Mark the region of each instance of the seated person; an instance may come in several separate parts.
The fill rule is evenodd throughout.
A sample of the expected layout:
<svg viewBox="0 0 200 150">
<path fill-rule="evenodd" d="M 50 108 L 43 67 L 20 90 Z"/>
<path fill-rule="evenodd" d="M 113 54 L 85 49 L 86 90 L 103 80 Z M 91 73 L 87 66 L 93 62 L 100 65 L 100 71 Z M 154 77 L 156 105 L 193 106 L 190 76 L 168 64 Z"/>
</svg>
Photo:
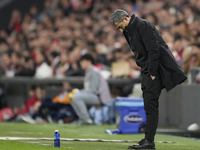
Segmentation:
<svg viewBox="0 0 200 150">
<path fill-rule="evenodd" d="M 39 107 L 41 103 L 41 99 L 37 96 L 36 91 L 36 87 L 34 86 L 33 85 L 29 91 L 29 97 L 27 101 L 26 102 L 25 106 L 22 108 L 20 108 L 16 107 L 12 109 L 13 108 L 6 108 L 2 109 L 2 111 L 0 112 L 4 113 L 6 112 L 7 116 L 7 118 L 2 119 L 5 120 L 5 119 L 9 121 L 22 121 L 21 118 L 22 120 L 22 115 L 26 115 L 27 114 L 31 116 L 33 116 L 35 112 L 37 112 Z M 6 111 L 4 111 L 5 109 Z"/>
<path fill-rule="evenodd" d="M 73 121 L 78 118 L 77 117 L 73 109 L 69 103 L 69 97 L 68 97 L 70 92 L 71 92 L 73 88 L 68 82 L 64 82 L 63 85 L 63 92 L 57 96 L 52 100 L 52 99 L 45 96 L 44 96 L 40 107 L 39 108 L 38 112 L 36 114 L 33 118 L 35 119 L 38 117 L 40 117 L 46 121 L 53 122 L 55 122 L 62 121 L 66 123 L 69 122 Z"/>
<path fill-rule="evenodd" d="M 87 106 L 102 105 L 104 105 L 111 101 L 111 97 L 110 92 L 107 81 L 102 77 L 98 70 L 98 69 L 93 66 L 94 61 L 93 57 L 89 54 L 84 54 L 80 59 L 80 64 L 82 68 L 85 72 L 84 83 L 84 89 L 74 93 L 71 100 L 70 99 L 70 103 L 78 116 L 81 124 L 92 124 L 93 122 L 90 117 L 87 108 Z"/>
<path fill-rule="evenodd" d="M 27 114 L 20 116 L 21 119 L 26 122 L 31 123 L 36 123 L 34 119 L 38 112 L 43 100 L 44 100 L 45 96 L 45 92 L 41 86 L 36 86 L 35 91 L 35 96 L 37 100 L 34 104 L 35 105 L 31 105 L 29 108 L 29 114 Z M 20 114 L 20 111 L 24 111 L 22 110 L 19 111 Z"/>
<path fill-rule="evenodd" d="M 38 110 L 38 106 L 41 104 L 41 100 L 39 96 L 38 98 L 38 93 L 36 96 L 36 91 L 37 89 L 38 91 L 38 86 L 36 90 L 36 87 L 34 86 L 32 86 L 29 92 L 29 98 L 26 102 L 25 107 L 21 109 L 17 108 L 14 109 L 15 114 L 19 115 L 22 114 L 30 114 L 28 115 L 33 116 L 36 111 Z"/>
</svg>

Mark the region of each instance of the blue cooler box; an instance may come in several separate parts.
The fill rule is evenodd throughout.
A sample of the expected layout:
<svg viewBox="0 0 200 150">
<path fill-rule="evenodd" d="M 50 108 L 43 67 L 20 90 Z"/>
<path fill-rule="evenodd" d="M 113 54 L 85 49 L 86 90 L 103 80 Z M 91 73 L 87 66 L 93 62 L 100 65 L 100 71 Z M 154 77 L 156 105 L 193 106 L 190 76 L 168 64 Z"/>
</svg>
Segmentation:
<svg viewBox="0 0 200 150">
<path fill-rule="evenodd" d="M 143 132 L 145 127 L 146 119 L 146 115 L 144 110 L 144 106 L 143 99 L 141 98 L 131 98 L 120 97 L 116 98 L 116 104 L 115 102 L 116 108 L 116 122 L 118 127 L 119 133 L 136 133 Z"/>
</svg>

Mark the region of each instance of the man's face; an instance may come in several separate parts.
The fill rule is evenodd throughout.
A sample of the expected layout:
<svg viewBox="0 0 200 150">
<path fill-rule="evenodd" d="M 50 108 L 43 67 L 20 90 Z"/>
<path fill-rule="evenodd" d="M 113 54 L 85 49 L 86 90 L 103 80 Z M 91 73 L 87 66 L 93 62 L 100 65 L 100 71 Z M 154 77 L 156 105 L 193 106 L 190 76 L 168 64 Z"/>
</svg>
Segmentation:
<svg viewBox="0 0 200 150">
<path fill-rule="evenodd" d="M 200 51 L 198 47 L 196 46 L 192 46 L 192 48 L 191 52 L 193 56 L 196 56 L 200 54 Z"/>
<path fill-rule="evenodd" d="M 71 91 L 72 87 L 68 82 L 64 82 L 63 85 L 63 89 L 67 91 Z"/>
<path fill-rule="evenodd" d="M 122 32 L 126 30 L 125 27 L 129 24 L 130 18 L 131 17 L 124 17 L 124 18 L 122 22 L 116 22 L 114 23 L 114 27 L 119 30 L 121 31 L 119 32 Z"/>
<path fill-rule="evenodd" d="M 40 52 L 36 52 L 36 63 L 40 64 L 41 63 L 44 61 L 44 57 Z"/>
<path fill-rule="evenodd" d="M 83 61 L 80 61 L 81 68 L 84 70 L 87 70 L 89 65 L 89 61 L 85 60 L 81 60 Z"/>
<path fill-rule="evenodd" d="M 43 93 L 44 91 L 39 87 L 37 88 L 36 89 L 35 93 L 37 98 L 41 100 L 43 97 Z"/>
</svg>

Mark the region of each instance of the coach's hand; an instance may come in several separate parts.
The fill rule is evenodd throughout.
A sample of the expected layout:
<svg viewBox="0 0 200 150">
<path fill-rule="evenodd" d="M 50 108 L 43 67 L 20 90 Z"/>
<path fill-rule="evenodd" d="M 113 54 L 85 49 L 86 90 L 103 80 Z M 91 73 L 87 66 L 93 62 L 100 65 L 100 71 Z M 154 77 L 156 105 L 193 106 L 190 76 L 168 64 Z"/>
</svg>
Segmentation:
<svg viewBox="0 0 200 150">
<path fill-rule="evenodd" d="M 156 77 L 157 76 L 152 76 L 151 74 L 151 78 L 153 81 Z"/>
</svg>

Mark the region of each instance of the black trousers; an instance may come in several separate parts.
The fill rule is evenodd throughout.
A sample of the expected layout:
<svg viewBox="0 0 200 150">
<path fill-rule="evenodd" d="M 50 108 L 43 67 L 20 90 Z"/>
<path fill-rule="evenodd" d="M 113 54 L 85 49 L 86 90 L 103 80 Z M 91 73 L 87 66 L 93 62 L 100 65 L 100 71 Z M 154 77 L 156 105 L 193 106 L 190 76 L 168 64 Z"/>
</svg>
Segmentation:
<svg viewBox="0 0 200 150">
<path fill-rule="evenodd" d="M 159 104 L 158 100 L 162 89 L 164 88 L 160 75 L 158 74 L 154 80 L 152 80 L 150 74 L 147 73 L 147 74 L 142 73 L 142 87 L 144 103 L 144 107 L 146 114 L 146 118 L 147 118 L 146 122 L 145 139 L 149 140 L 150 141 L 154 141 L 154 138 L 156 131 L 158 123 L 159 112 L 158 108 Z"/>
</svg>

